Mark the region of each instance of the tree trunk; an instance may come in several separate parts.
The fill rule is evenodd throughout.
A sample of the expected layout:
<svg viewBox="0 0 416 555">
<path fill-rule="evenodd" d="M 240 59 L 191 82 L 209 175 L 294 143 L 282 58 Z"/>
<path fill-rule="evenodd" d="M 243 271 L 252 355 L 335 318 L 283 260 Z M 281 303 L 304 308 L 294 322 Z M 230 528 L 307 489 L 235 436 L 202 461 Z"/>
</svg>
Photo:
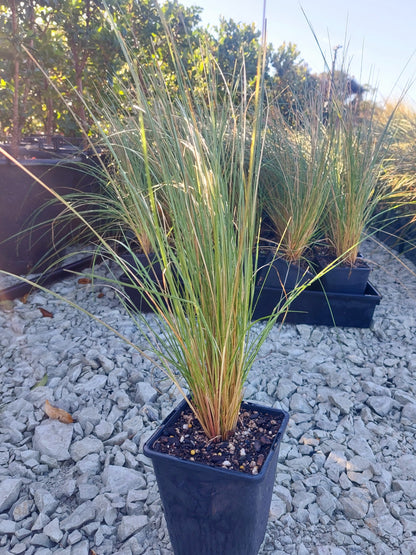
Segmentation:
<svg viewBox="0 0 416 555">
<path fill-rule="evenodd" d="M 48 145 L 52 143 L 52 137 L 54 130 L 54 104 L 52 96 L 49 92 L 49 82 L 45 77 L 44 84 L 44 92 L 45 90 L 44 98 L 46 106 L 46 117 L 44 121 L 44 131 Z"/>
<path fill-rule="evenodd" d="M 11 154 L 17 159 L 21 133 L 20 129 L 19 98 L 19 80 L 20 64 L 17 51 L 16 50 L 14 61 L 14 83 L 13 106 L 12 124 L 11 143 Z M 12 0 L 10 4 L 12 16 L 12 35 L 14 39 L 17 39 L 18 24 L 16 0 Z"/>
</svg>

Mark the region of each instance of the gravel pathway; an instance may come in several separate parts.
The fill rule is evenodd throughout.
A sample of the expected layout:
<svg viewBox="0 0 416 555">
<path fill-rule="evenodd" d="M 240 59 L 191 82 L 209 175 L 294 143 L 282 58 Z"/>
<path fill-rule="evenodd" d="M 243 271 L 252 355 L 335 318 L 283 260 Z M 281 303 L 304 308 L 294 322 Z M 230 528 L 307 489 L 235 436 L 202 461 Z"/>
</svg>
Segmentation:
<svg viewBox="0 0 416 555">
<path fill-rule="evenodd" d="M 51 553 L 72 555 L 171 554 L 171 550 L 152 467 L 141 453 L 142 444 L 179 398 L 170 382 L 130 347 L 82 313 L 41 291 L 31 294 L 24 305 L 20 300 L 0 304 L 0 554 L 46 555 Z M 416 554 L 416 269 L 412 275 L 379 246 L 367 242 L 363 251 L 375 264 L 371 279 L 383 296 L 370 330 L 287 325 L 275 327 L 260 353 L 247 382 L 246 398 L 290 410 L 291 419 L 282 445 L 266 538 L 260 553 L 309 555 Z M 81 284 L 75 276 L 54 285 L 53 289 L 101 316 L 139 344 L 145 345 L 112 291 L 100 284 Z M 43 410 L 46 401 L 73 414 L 74 423 L 67 424 L 48 418 Z"/>
</svg>

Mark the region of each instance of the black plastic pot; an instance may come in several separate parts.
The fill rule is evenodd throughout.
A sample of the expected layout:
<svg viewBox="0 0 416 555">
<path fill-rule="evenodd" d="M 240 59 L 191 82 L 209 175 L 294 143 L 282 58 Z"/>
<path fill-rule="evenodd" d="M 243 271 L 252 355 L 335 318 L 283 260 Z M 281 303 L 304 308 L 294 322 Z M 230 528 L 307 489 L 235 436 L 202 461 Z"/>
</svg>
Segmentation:
<svg viewBox="0 0 416 555">
<path fill-rule="evenodd" d="M 56 223 L 55 218 L 63 211 L 63 205 L 58 202 L 47 204 L 55 197 L 20 168 L 4 159 L 0 159 L 0 269 L 17 274 L 41 272 L 58 259 L 64 247 L 80 222 L 76 223 L 74 218 L 72 223 L 64 222 Z M 98 190 L 98 185 L 94 177 L 85 173 L 86 161 L 79 158 L 64 159 L 60 158 L 39 158 L 46 153 L 36 153 L 37 158 L 19 161 L 38 178 L 61 195 L 82 192 L 86 193 Z"/>
<path fill-rule="evenodd" d="M 42 286 L 73 276 L 73 272 L 78 272 L 90 266 L 94 261 L 97 262 L 101 258 L 93 254 L 76 261 L 67 263 L 53 270 L 43 273 L 37 277 L 33 277 L 32 281 L 37 285 Z M 18 298 L 21 298 L 33 291 L 37 287 L 24 282 L 20 281 L 4 289 L 0 290 L 0 301 L 11 300 Z"/>
<path fill-rule="evenodd" d="M 138 284 L 129 276 L 125 272 L 120 276 L 119 280 L 123 285 L 124 291 L 128 300 L 128 304 L 131 309 L 144 313 L 154 312 L 154 306 L 144 292 L 143 292 L 138 288 Z M 149 279 L 153 280 L 157 286 L 162 286 L 163 280 L 163 272 L 159 262 L 155 258 L 153 254 L 148 255 L 142 254 L 137 254 L 136 257 L 141 263 L 148 273 Z M 132 255 L 124 255 L 123 257 L 129 265 L 133 267 L 136 265 Z"/>
<path fill-rule="evenodd" d="M 308 269 L 303 268 L 297 264 L 291 263 L 280 257 L 269 255 L 258 272 L 257 285 L 267 287 L 283 287 L 287 290 L 292 290 L 296 287 L 304 284 L 313 278 L 312 272 Z"/>
<path fill-rule="evenodd" d="M 180 460 L 170 455 L 158 453 L 152 449 L 152 445 L 162 434 L 165 426 L 175 421 L 185 406 L 185 400 L 167 417 L 161 426 L 144 446 L 144 452 L 152 461 L 159 489 L 172 546 L 176 555 L 257 555 L 264 538 L 271 500 L 280 444 L 289 418 L 288 412 L 246 403 L 260 412 L 270 414 L 275 418 L 282 419 L 280 430 L 273 443 L 272 448 L 258 475 L 250 475 L 231 470 L 212 467 L 196 462 Z"/>
<path fill-rule="evenodd" d="M 377 232 L 377 238 L 379 239 L 390 248 L 397 250 L 399 254 L 403 254 L 407 259 L 416 264 L 416 222 L 411 221 L 410 217 L 398 217 L 397 220 L 394 220 L 387 224 L 383 224 Z"/>
<path fill-rule="evenodd" d="M 367 328 L 370 326 L 376 306 L 380 303 L 382 297 L 370 282 L 367 282 L 364 294 L 338 293 L 323 291 L 316 282 L 300 293 L 291 303 L 288 312 L 280 315 L 279 320 L 294 324 L 322 325 L 329 326 Z M 269 316 L 277 305 L 284 299 L 284 291 L 280 288 L 257 288 L 255 294 L 255 307 L 253 318 L 255 320 Z"/>
<path fill-rule="evenodd" d="M 371 268 L 366 263 L 362 262 L 361 265 L 355 266 L 337 266 L 326 272 L 320 279 L 323 289 L 328 293 L 360 294 L 364 294 L 370 274 Z"/>
</svg>

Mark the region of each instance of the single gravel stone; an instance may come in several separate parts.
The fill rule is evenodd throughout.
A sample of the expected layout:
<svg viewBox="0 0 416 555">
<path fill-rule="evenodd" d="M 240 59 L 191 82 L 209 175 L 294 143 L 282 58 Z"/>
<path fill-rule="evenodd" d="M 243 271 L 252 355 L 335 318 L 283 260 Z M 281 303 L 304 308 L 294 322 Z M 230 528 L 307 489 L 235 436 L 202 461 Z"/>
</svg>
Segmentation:
<svg viewBox="0 0 416 555">
<path fill-rule="evenodd" d="M 286 507 L 287 511 L 291 511 L 292 507 L 292 497 L 290 491 L 286 488 L 282 486 L 278 485 L 279 486 L 275 486 L 273 495 L 272 499 L 280 498 L 286 505 Z"/>
<path fill-rule="evenodd" d="M 70 448 L 70 454 L 72 459 L 76 462 L 80 460 L 86 456 L 93 453 L 100 453 L 103 449 L 103 445 L 102 441 L 96 438 L 90 437 L 86 437 L 72 444 Z"/>
<path fill-rule="evenodd" d="M 81 474 L 86 474 L 95 475 L 99 474 L 101 466 L 100 461 L 100 455 L 97 453 L 93 453 L 86 456 L 76 463 L 77 468 Z"/>
<path fill-rule="evenodd" d="M 89 544 L 88 540 L 84 540 L 79 542 L 72 546 L 70 553 L 70 555 L 89 555 L 90 553 Z"/>
<path fill-rule="evenodd" d="M 24 500 L 15 505 L 13 509 L 13 517 L 14 521 L 18 522 L 28 517 L 32 511 L 33 503 L 31 500 Z"/>
<path fill-rule="evenodd" d="M 403 407 L 401 417 L 406 420 L 410 423 L 415 424 L 416 422 L 416 403 L 411 402 L 413 403 L 408 403 Z"/>
<path fill-rule="evenodd" d="M 344 514 L 347 518 L 356 519 L 360 519 L 364 518 L 367 514 L 369 506 L 369 502 L 357 495 L 351 494 L 350 495 L 341 497 L 340 500 Z"/>
<path fill-rule="evenodd" d="M 79 394 L 96 392 L 103 389 L 107 382 L 107 376 L 101 375 L 99 374 L 86 381 L 78 384 L 74 388 L 75 393 Z"/>
<path fill-rule="evenodd" d="M 112 434 L 114 429 L 114 425 L 111 423 L 104 420 L 101 420 L 97 426 L 95 428 L 94 432 L 97 438 L 98 438 L 103 441 L 107 440 Z"/>
<path fill-rule="evenodd" d="M 338 482 L 339 476 L 341 472 L 345 470 L 346 464 L 347 462 L 344 453 L 340 451 L 331 451 L 328 456 L 325 462 L 324 467 L 326 471 L 329 478 L 335 482 Z"/>
<path fill-rule="evenodd" d="M 416 518 L 411 518 L 401 517 L 401 522 L 403 526 L 403 532 L 405 533 L 409 533 L 413 536 L 416 532 Z"/>
<path fill-rule="evenodd" d="M 35 430 L 33 441 L 34 448 L 43 454 L 51 457 L 59 461 L 63 461 L 69 459 L 70 455 L 68 450 L 72 439 L 73 431 L 73 424 L 65 424 L 55 420 L 46 420 L 39 425 Z"/>
<path fill-rule="evenodd" d="M 323 491 L 317 498 L 317 503 L 320 509 L 327 515 L 332 516 L 337 507 L 337 501 L 336 497 L 327 491 Z"/>
<path fill-rule="evenodd" d="M 61 529 L 60 530 L 59 519 L 55 518 L 46 525 L 43 529 L 43 533 L 47 535 L 54 543 L 59 543 L 63 536 L 63 533 Z"/>
<path fill-rule="evenodd" d="M 16 531 L 17 527 L 17 523 L 11 520 L 0 519 L 0 534 L 14 534 Z"/>
<path fill-rule="evenodd" d="M 51 493 L 41 487 L 37 487 L 33 489 L 32 493 L 34 500 L 35 504 L 39 512 L 50 515 L 55 511 L 58 506 L 59 502 Z"/>
<path fill-rule="evenodd" d="M 292 501 L 293 505 L 296 509 L 303 509 L 307 507 L 311 504 L 315 502 L 316 498 L 316 495 L 305 491 L 301 491 L 296 493 L 295 494 Z"/>
<path fill-rule="evenodd" d="M 146 487 L 146 482 L 142 474 L 137 471 L 120 466 L 108 465 L 103 472 L 103 482 L 107 490 L 107 491 L 116 492 L 122 495 L 127 494 L 130 489 L 142 489 Z"/>
<path fill-rule="evenodd" d="M 383 416 L 387 416 L 391 410 L 393 405 L 393 401 L 391 397 L 382 395 L 384 396 L 372 396 L 368 398 L 366 402 L 378 415 Z"/>
<path fill-rule="evenodd" d="M 32 531 L 38 531 L 43 529 L 50 521 L 51 520 L 49 516 L 45 513 L 41 512 L 37 517 L 31 528 Z"/>
<path fill-rule="evenodd" d="M 67 517 L 62 520 L 60 524 L 61 529 L 65 531 L 69 531 L 80 528 L 84 524 L 91 521 L 95 518 L 96 511 L 91 501 L 87 501 L 80 505 Z"/>
<path fill-rule="evenodd" d="M 97 426 L 101 419 L 101 415 L 99 410 L 95 407 L 85 407 L 79 411 L 74 415 L 83 428 L 84 430 L 88 423 L 92 424 L 93 426 Z"/>
<path fill-rule="evenodd" d="M 24 554 L 27 550 L 27 545 L 24 543 L 18 543 L 14 545 L 14 547 L 9 551 L 14 555 L 19 555 Z"/>
<path fill-rule="evenodd" d="M 138 404 L 143 405 L 154 402 L 157 397 L 157 392 L 155 388 L 151 384 L 147 382 L 139 382 L 136 386 L 135 400 Z"/>
<path fill-rule="evenodd" d="M 22 484 L 22 480 L 18 479 L 10 478 L 5 478 L 0 483 L 0 514 L 8 510 L 18 498 L 19 496 Z"/>
<path fill-rule="evenodd" d="M 315 551 L 316 555 L 346 555 L 346 551 L 344 549 L 330 545 L 317 545 Z"/>
<path fill-rule="evenodd" d="M 120 524 L 117 530 L 117 536 L 120 541 L 124 541 L 131 536 L 143 528 L 148 524 L 148 517 L 145 515 L 139 515 L 135 516 L 123 516 Z"/>
<path fill-rule="evenodd" d="M 82 538 L 82 535 L 80 531 L 79 530 L 75 530 L 69 534 L 68 537 L 68 543 L 71 545 L 77 544 Z"/>
<path fill-rule="evenodd" d="M 38 546 L 48 548 L 52 545 L 50 540 L 46 535 L 46 534 L 41 533 L 33 535 L 30 542 L 33 546 Z"/>
<path fill-rule="evenodd" d="M 364 457 L 358 455 L 353 457 L 346 463 L 346 468 L 348 471 L 361 472 L 365 471 L 366 470 L 370 467 L 371 463 L 371 461 Z"/>
<path fill-rule="evenodd" d="M 391 483 L 393 491 L 403 491 L 403 493 L 407 496 L 412 499 L 416 499 L 416 481 L 410 480 L 396 480 Z"/>
<path fill-rule="evenodd" d="M 391 396 L 391 393 L 389 389 L 373 382 L 366 380 L 362 385 L 362 390 L 367 394 L 370 396 Z"/>
<path fill-rule="evenodd" d="M 398 458 L 395 466 L 396 466 L 395 470 L 399 478 L 408 478 L 416 480 L 416 455 L 406 454 Z"/>
<path fill-rule="evenodd" d="M 81 501 L 85 501 L 88 500 L 93 499 L 98 495 L 99 491 L 98 487 L 93 484 L 80 484 L 78 488 L 78 494 Z"/>
<path fill-rule="evenodd" d="M 290 408 L 292 411 L 304 413 L 313 413 L 313 409 L 305 397 L 298 393 L 294 393 L 291 398 L 290 403 Z"/>
<path fill-rule="evenodd" d="M 353 437 L 348 443 L 348 447 L 358 455 L 363 457 L 369 460 L 374 460 L 375 458 L 374 452 L 365 439 Z"/>
<path fill-rule="evenodd" d="M 277 398 L 280 400 L 286 399 L 287 398 L 296 391 L 297 387 L 297 386 L 293 381 L 286 378 L 280 378 L 276 391 Z"/>
<path fill-rule="evenodd" d="M 99 352 L 98 357 L 98 358 L 104 371 L 108 374 L 113 370 L 114 370 L 115 366 L 114 361 L 113 361 L 107 357 L 100 353 Z"/>
<path fill-rule="evenodd" d="M 353 406 L 353 403 L 348 395 L 343 393 L 334 393 L 329 395 L 329 399 L 332 404 L 338 408 L 339 408 L 342 414 L 349 414 L 349 413 Z"/>
<path fill-rule="evenodd" d="M 403 532 L 403 527 L 401 523 L 389 514 L 384 514 L 374 518 L 369 518 L 365 519 L 366 525 L 376 534 L 381 537 L 387 537 L 393 536 L 398 538 L 402 536 Z"/>
</svg>

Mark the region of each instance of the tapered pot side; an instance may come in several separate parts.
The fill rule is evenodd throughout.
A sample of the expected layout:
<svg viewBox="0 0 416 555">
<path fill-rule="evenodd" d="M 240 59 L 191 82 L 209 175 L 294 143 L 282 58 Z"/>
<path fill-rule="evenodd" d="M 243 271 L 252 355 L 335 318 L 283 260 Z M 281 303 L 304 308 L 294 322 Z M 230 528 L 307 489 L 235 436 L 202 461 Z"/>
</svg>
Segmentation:
<svg viewBox="0 0 416 555">
<path fill-rule="evenodd" d="M 414 221 L 409 217 L 397 217 L 397 219 L 391 221 L 387 224 L 381 225 L 377 233 L 377 238 L 380 240 L 390 248 L 395 249 L 399 254 L 403 254 L 407 259 L 416 264 L 416 221 Z"/>
<path fill-rule="evenodd" d="M 335 293 L 354 294 L 362 295 L 365 291 L 370 275 L 371 269 L 365 262 L 361 261 L 359 264 L 352 266 L 349 265 L 345 266 L 337 266 L 327 271 L 320 279 L 323 288 L 325 292 Z"/>
<path fill-rule="evenodd" d="M 25 274 L 34 271 L 43 271 L 60 256 L 59 242 L 61 244 L 74 233 L 77 226 L 75 217 L 71 223 L 62 221 L 58 223 L 53 221 L 63 211 L 63 205 L 58 202 L 47 204 L 55 197 L 23 170 L 5 160 L 0 160 L 0 269 L 18 274 Z M 77 192 L 90 192 L 98 190 L 98 186 L 94 177 L 85 173 L 85 161 L 82 169 L 78 160 L 46 159 L 21 160 L 21 162 L 33 174 L 62 196 Z"/>
<path fill-rule="evenodd" d="M 271 287 L 283 287 L 287 291 L 295 289 L 298 286 L 305 284 L 313 278 L 312 272 L 308 269 L 299 264 L 292 263 L 280 257 L 269 255 L 259 270 L 258 274 L 257 283 L 258 286 Z"/>
<path fill-rule="evenodd" d="M 172 546 L 176 555 L 216 555 L 220 553 L 230 555 L 257 555 L 264 538 L 271 501 L 280 444 L 283 435 L 288 422 L 289 416 L 287 412 L 249 403 L 242 404 L 281 420 L 280 429 L 273 442 L 271 450 L 258 474 L 252 475 L 236 471 L 213 467 L 196 462 L 182 460 L 172 456 L 155 451 L 152 447 L 157 439 L 162 435 L 165 427 L 175 422 L 186 405 L 184 400 L 167 418 L 161 426 L 145 444 L 144 452 L 152 461 L 159 489 Z"/>
<path fill-rule="evenodd" d="M 119 282 L 122 284 L 127 300 L 129 308 L 135 311 L 146 313 L 153 312 L 155 308 L 154 305 L 144 291 L 140 288 L 135 280 L 126 273 L 123 273 L 119 278 Z M 140 262 L 148 274 L 149 279 L 153 280 L 156 285 L 162 287 L 163 279 L 163 269 L 153 253 L 147 255 L 142 253 L 136 254 L 136 260 Z M 136 263 L 132 255 L 123 255 L 123 257 L 129 265 L 133 267 Z"/>
</svg>

